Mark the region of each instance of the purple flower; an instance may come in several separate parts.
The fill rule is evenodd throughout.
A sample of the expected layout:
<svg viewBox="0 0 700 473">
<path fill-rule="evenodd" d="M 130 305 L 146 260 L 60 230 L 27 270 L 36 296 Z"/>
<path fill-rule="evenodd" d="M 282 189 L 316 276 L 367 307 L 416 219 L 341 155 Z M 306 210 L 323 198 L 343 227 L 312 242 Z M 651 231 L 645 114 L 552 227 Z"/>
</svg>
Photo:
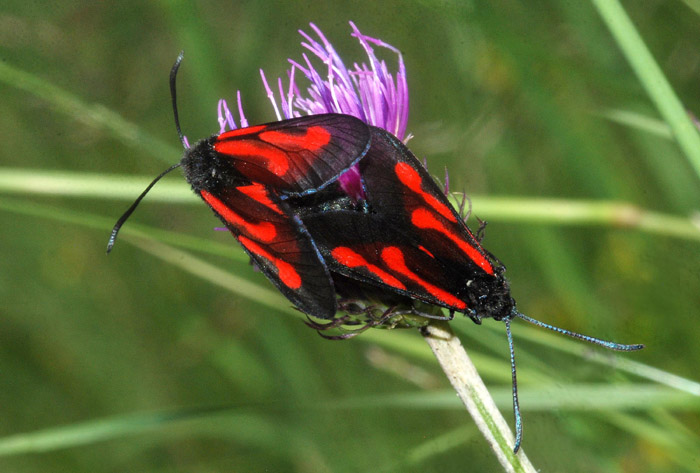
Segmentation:
<svg viewBox="0 0 700 473">
<path fill-rule="evenodd" d="M 318 27 L 311 22 L 310 26 L 316 34 L 318 41 L 303 31 L 299 31 L 303 38 L 301 45 L 311 53 L 311 57 L 304 52 L 301 62 L 289 60 L 291 67 L 287 73 L 287 84 L 280 78 L 276 79 L 279 97 L 276 97 L 262 70 L 260 71 L 264 86 L 275 111 L 278 120 L 313 114 L 338 113 L 352 115 L 371 125 L 383 128 L 402 140 L 407 139 L 406 132 L 409 108 L 409 102 L 405 68 L 401 53 L 394 47 L 378 39 L 363 35 L 351 21 L 352 37 L 357 38 L 367 57 L 368 63 L 354 63 L 349 70 L 331 44 Z M 342 174 L 339 179 L 340 185 L 347 194 L 357 200 L 365 198 L 359 171 L 356 166 Z M 226 102 L 220 99 L 218 109 L 219 113 L 220 133 L 236 128 L 236 124 Z M 385 61 L 376 57 L 373 46 L 389 50 L 398 56 L 398 70 L 392 75 Z M 297 69 L 309 82 L 305 92 L 301 91 L 295 81 Z M 240 91 L 237 96 L 239 119 L 241 127 L 248 126 L 241 104 Z M 313 62 L 321 62 L 317 71 Z"/>
</svg>

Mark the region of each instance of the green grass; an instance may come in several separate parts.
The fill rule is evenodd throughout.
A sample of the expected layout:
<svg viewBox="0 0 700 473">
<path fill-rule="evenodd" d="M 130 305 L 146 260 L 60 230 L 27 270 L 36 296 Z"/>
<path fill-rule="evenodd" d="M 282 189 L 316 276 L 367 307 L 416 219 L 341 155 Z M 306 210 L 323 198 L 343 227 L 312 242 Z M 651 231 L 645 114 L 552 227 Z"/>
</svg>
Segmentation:
<svg viewBox="0 0 700 473">
<path fill-rule="evenodd" d="M 287 57 L 300 58 L 297 29 L 316 21 L 348 61 L 363 59 L 345 21 L 353 19 L 362 31 L 400 47 L 407 65 L 411 93 L 410 146 L 439 176 L 447 165 L 452 187 L 473 196 L 473 214 L 489 221 L 485 246 L 505 262 L 519 309 L 530 316 L 570 329 L 624 343 L 646 343 L 645 351 L 617 356 L 516 322 L 514 326 L 525 433 L 523 448 L 541 471 L 661 472 L 696 471 L 700 424 L 698 226 L 700 139 L 686 112 L 700 115 L 700 12 L 696 1 L 624 2 L 627 16 L 611 2 L 498 2 L 388 2 L 321 3 L 271 2 L 62 4 L 50 7 L 11 1 L 0 14 L 0 128 L 3 138 L 0 173 L 0 411 L 0 471 L 58 471 L 500 471 L 498 465 L 449 386 L 419 334 L 409 331 L 372 330 L 348 342 L 326 342 L 302 324 L 303 319 L 249 263 L 228 235 L 211 230 L 218 223 L 175 176 L 157 185 L 123 230 L 122 238 L 109 258 L 104 253 L 111 225 L 149 179 L 179 158 L 166 77 L 179 50 L 187 50 L 178 83 L 182 125 L 191 140 L 216 132 L 216 99 L 232 99 L 239 88 L 251 123 L 273 119 L 257 73 L 260 67 L 273 76 L 283 73 Z M 462 318 L 452 323 L 506 416 L 511 420 L 508 355 L 503 324 L 486 322 L 481 328 Z"/>
</svg>

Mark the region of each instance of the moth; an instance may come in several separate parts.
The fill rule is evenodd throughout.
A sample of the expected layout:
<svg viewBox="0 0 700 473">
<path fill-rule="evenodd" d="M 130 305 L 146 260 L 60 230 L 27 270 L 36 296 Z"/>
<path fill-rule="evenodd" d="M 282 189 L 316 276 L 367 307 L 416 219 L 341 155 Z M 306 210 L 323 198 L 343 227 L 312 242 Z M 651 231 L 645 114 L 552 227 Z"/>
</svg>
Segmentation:
<svg viewBox="0 0 700 473">
<path fill-rule="evenodd" d="M 254 264 L 296 308 L 314 318 L 336 320 L 340 300 L 365 297 L 390 307 L 386 316 L 393 316 L 392 306 L 419 316 L 449 319 L 461 312 L 479 324 L 485 317 L 504 321 L 511 352 L 517 452 L 522 436 L 510 321 L 517 317 L 545 328 L 615 350 L 629 351 L 640 349 L 644 345 L 622 345 L 565 330 L 528 317 L 517 310 L 505 274 L 505 266 L 483 247 L 433 178 L 405 144 L 385 130 L 367 124 L 351 115 L 335 114 L 310 115 L 215 134 L 188 147 L 180 129 L 175 96 L 175 79 L 182 55 L 171 70 L 170 82 L 176 126 L 185 150 L 183 158 L 156 178 L 115 224 L 108 246 L 108 253 L 114 245 L 118 231 L 157 180 L 179 166 L 192 189 L 209 206 L 251 258 Z M 349 194 L 339 182 L 345 173 L 352 173 L 358 192 Z M 419 304 L 446 308 L 450 316 L 421 311 Z"/>
</svg>

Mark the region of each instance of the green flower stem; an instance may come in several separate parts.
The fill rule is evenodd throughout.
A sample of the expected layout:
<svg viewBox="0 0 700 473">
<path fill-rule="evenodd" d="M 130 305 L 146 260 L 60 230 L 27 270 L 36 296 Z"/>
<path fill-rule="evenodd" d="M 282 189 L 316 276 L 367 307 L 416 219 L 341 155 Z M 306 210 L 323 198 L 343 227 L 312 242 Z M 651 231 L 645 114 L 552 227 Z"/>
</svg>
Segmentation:
<svg viewBox="0 0 700 473">
<path fill-rule="evenodd" d="M 456 392 L 473 418 L 477 426 L 495 453 L 499 462 L 504 468 L 506 472 L 522 472 L 535 473 L 535 469 L 521 448 L 517 455 L 513 453 L 513 435 L 507 423 L 504 419 L 470 359 L 460 341 L 453 333 L 448 323 L 436 320 L 432 320 L 430 324 L 421 331 L 426 341 L 429 345 Z"/>
<path fill-rule="evenodd" d="M 132 201 L 142 192 L 155 176 L 146 177 L 76 172 L 0 168 L 0 193 L 27 195 L 40 195 Z M 199 203 L 200 201 L 182 178 L 171 181 L 162 179 L 149 193 L 147 199 L 152 202 L 156 201 L 174 203 Z"/>
<path fill-rule="evenodd" d="M 649 96 L 670 128 L 681 149 L 695 170 L 696 174 L 700 177 L 700 134 L 690 119 L 683 105 L 678 98 L 646 45 L 618 0 L 592 0 L 600 15 L 613 35 L 615 40 Z"/>
<path fill-rule="evenodd" d="M 511 197 L 506 198 L 473 196 L 472 201 L 480 216 L 505 222 L 526 222 L 530 224 L 579 225 L 594 225 L 634 229 L 646 233 L 700 242 L 700 224 L 692 219 L 654 212 L 624 202 L 551 199 L 538 199 Z M 0 194 L 43 195 L 133 201 L 154 177 L 146 177 L 115 175 L 0 168 Z M 176 182 L 162 181 L 148 195 L 148 201 L 194 204 L 200 202 L 182 180 Z"/>
<path fill-rule="evenodd" d="M 700 242 L 700 225 L 697 219 L 679 217 L 652 211 L 624 202 L 580 200 L 513 198 L 485 198 L 477 197 L 472 200 L 479 209 L 479 214 L 502 221 L 565 225 L 595 225 L 633 229 L 652 234 Z"/>
</svg>

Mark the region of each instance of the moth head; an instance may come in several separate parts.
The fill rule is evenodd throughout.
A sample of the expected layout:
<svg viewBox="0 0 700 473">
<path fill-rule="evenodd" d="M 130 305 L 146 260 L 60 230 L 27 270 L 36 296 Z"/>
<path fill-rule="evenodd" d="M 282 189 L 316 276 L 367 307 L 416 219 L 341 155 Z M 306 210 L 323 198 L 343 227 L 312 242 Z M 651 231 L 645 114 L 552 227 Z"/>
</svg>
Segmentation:
<svg viewBox="0 0 700 473">
<path fill-rule="evenodd" d="M 498 272 L 495 276 L 485 275 L 471 279 L 466 284 L 466 296 L 464 297 L 469 307 L 477 318 L 492 318 L 496 320 L 502 320 L 505 318 L 511 318 L 515 306 L 515 302 L 511 296 L 508 280 Z M 496 279 L 495 285 L 493 280 L 494 276 Z"/>
<path fill-rule="evenodd" d="M 194 191 L 198 193 L 204 190 L 211 192 L 216 192 L 223 184 L 230 174 L 229 167 L 225 161 L 213 148 L 213 143 L 216 139 L 216 135 L 202 140 L 191 147 L 186 149 L 180 164 L 186 180 L 192 187 Z"/>
</svg>

